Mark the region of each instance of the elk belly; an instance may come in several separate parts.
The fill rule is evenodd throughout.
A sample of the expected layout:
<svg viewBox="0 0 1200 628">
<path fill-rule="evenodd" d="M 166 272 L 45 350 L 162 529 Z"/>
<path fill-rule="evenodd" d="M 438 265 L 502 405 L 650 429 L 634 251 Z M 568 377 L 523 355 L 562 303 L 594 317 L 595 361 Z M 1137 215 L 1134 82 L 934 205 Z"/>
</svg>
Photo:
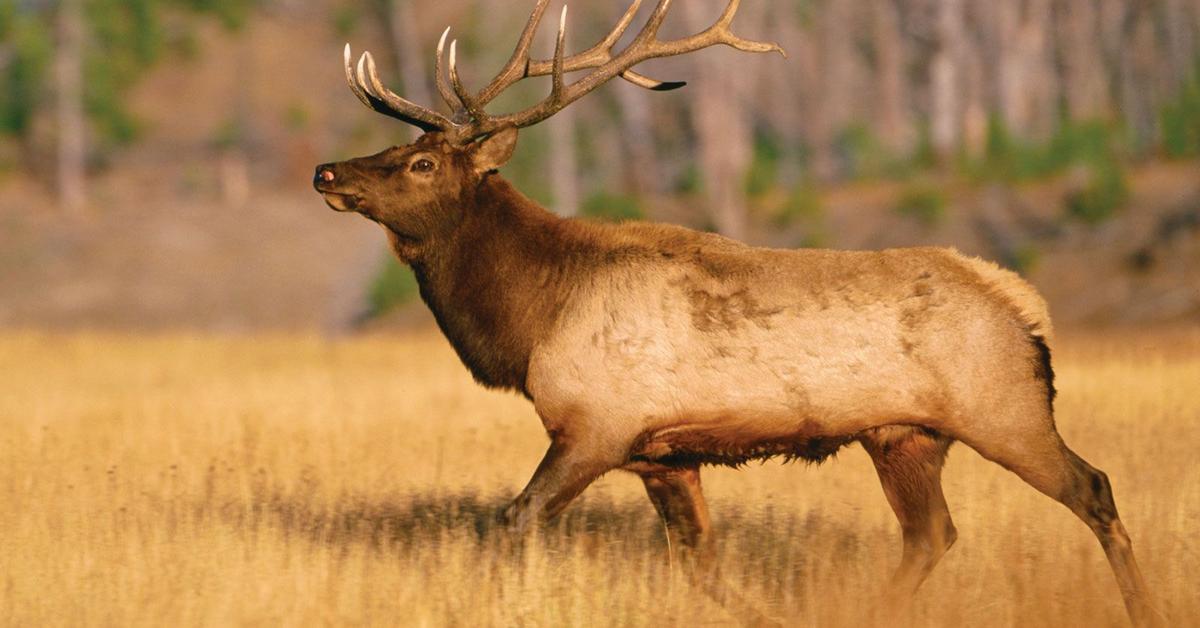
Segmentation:
<svg viewBox="0 0 1200 628">
<path fill-rule="evenodd" d="M 620 305 L 601 303 L 577 311 L 557 339 L 539 352 L 530 369 L 530 389 L 544 419 L 553 422 L 557 413 L 585 413 L 623 433 L 636 432 L 644 445 L 663 455 L 678 450 L 714 449 L 739 450 L 753 457 L 776 455 L 806 457 L 793 446 L 812 439 L 835 439 L 877 425 L 915 421 L 929 416 L 937 387 L 932 374 L 903 353 L 894 314 L 883 308 L 876 312 L 844 311 L 836 307 L 815 311 L 789 303 L 765 303 L 754 306 L 771 313 L 758 321 L 712 316 L 698 320 L 693 306 L 699 299 L 675 289 L 640 299 L 622 299 Z M 825 447 L 817 442 L 816 454 Z"/>
</svg>

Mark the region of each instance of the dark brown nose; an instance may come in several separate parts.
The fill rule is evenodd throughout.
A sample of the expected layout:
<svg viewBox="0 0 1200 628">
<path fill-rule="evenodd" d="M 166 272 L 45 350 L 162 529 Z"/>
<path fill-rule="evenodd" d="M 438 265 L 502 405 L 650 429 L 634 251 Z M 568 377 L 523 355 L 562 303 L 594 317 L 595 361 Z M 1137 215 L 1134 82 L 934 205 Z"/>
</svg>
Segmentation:
<svg viewBox="0 0 1200 628">
<path fill-rule="evenodd" d="M 319 185 L 321 183 L 332 183 L 336 178 L 334 171 L 327 165 L 317 166 L 313 181 L 315 185 Z"/>
</svg>

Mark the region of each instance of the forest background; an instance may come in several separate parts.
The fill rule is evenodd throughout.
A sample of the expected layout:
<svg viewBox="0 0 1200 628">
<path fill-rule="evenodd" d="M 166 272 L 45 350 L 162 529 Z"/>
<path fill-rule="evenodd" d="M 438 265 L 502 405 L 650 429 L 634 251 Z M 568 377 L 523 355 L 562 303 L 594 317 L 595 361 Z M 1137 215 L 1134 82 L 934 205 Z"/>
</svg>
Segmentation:
<svg viewBox="0 0 1200 628">
<path fill-rule="evenodd" d="M 1040 287 L 1060 322 L 1093 324 L 1195 321 L 1200 314 L 1200 0 L 868 0 L 745 1 L 734 29 L 747 37 L 780 42 L 790 56 L 753 56 L 725 48 L 649 63 L 650 74 L 690 82 L 684 90 L 654 94 L 623 83 L 608 86 L 543 125 L 523 132 L 516 160 L 503 171 L 524 192 L 564 215 L 672 221 L 765 245 L 867 248 L 920 244 L 952 245 L 1017 269 Z M 0 325 L 158 329 L 350 329 L 365 322 L 417 318 L 412 278 L 389 258 L 382 236 L 367 222 L 330 213 L 308 185 L 314 164 L 369 153 L 412 139 L 411 129 L 360 107 L 343 82 L 340 56 L 344 42 L 376 51 L 389 85 L 419 103 L 436 104 L 431 75 L 436 39 L 447 25 L 457 39 L 465 81 L 478 87 L 507 59 L 531 2 L 360 0 L 0 0 Z M 567 46 L 579 51 L 603 35 L 625 7 L 589 1 L 572 6 Z M 674 10 L 663 34 L 694 32 L 714 19 L 722 3 L 691 1 Z M 549 81 L 537 78 L 495 103 L 505 111 L 540 98 Z M 551 33 L 545 32 L 534 52 L 549 55 Z"/>
</svg>

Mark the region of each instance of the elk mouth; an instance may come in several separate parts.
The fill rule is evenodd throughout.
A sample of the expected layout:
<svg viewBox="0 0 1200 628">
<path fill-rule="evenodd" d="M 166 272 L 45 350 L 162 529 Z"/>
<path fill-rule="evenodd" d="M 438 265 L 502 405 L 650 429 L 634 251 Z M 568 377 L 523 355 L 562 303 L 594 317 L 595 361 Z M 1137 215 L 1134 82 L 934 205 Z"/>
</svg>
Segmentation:
<svg viewBox="0 0 1200 628">
<path fill-rule="evenodd" d="M 333 192 L 331 191 L 319 190 L 322 196 L 328 206 L 336 211 L 343 212 L 354 212 L 359 211 L 363 200 L 361 196 L 354 194 Z"/>
</svg>

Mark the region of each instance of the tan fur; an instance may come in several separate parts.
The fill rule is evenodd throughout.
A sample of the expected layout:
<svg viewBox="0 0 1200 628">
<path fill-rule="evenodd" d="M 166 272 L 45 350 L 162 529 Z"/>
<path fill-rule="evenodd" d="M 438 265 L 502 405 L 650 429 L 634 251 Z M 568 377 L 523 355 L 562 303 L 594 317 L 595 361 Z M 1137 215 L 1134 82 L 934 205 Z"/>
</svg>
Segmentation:
<svg viewBox="0 0 1200 628">
<path fill-rule="evenodd" d="M 959 255 L 959 259 L 969 265 L 981 278 L 992 286 L 994 290 L 1008 299 L 1017 310 L 1021 312 L 1023 318 L 1030 326 L 1033 331 L 1049 340 L 1053 338 L 1053 328 L 1045 300 L 1030 284 L 1013 271 L 1001 267 L 993 262 L 974 257 L 967 257 Z M 951 250 L 957 256 L 957 251 Z"/>
</svg>

